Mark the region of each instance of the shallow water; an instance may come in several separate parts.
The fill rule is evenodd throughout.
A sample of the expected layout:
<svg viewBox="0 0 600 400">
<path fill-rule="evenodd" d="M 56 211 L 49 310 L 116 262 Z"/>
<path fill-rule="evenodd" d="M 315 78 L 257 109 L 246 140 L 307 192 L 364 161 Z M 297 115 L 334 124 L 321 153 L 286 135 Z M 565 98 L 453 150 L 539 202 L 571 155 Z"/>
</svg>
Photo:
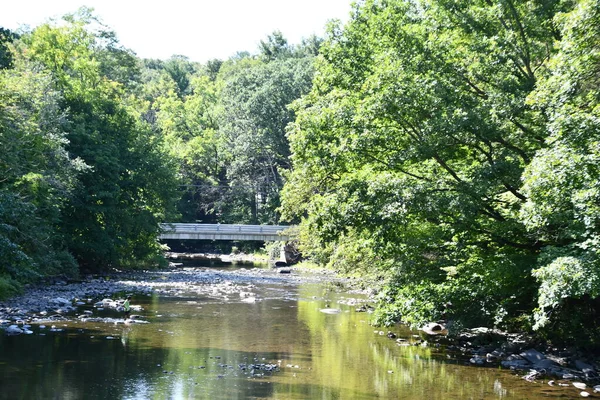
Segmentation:
<svg viewBox="0 0 600 400">
<path fill-rule="evenodd" d="M 505 370 L 469 366 L 467 361 L 445 353 L 444 347 L 400 346 L 368 324 L 369 314 L 356 312 L 353 303 L 361 300 L 360 296 L 341 293 L 334 284 L 298 283 L 281 283 L 248 284 L 243 295 L 203 292 L 172 296 L 137 296 L 131 302 L 144 308 L 139 313 L 149 324 L 118 324 L 71 322 L 54 324 L 63 331 L 55 332 L 33 325 L 34 335 L 0 336 L 0 399 L 432 399 L 506 399 L 579 398 L 579 390 L 572 388 L 553 388 L 543 382 L 529 383 Z M 397 328 L 393 332 L 410 341 L 415 341 L 414 332 Z M 118 316 L 115 312 L 93 310 L 96 316 Z"/>
</svg>

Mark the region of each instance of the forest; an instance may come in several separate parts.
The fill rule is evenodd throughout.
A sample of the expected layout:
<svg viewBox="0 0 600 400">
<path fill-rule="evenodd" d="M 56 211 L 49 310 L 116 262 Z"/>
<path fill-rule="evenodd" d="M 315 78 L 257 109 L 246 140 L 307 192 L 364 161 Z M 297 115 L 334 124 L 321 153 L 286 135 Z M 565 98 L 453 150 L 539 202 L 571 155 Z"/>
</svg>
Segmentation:
<svg viewBox="0 0 600 400">
<path fill-rule="evenodd" d="M 600 0 L 362 0 L 355 3 L 348 23 L 330 22 L 323 37 L 311 37 L 291 46 L 279 31 L 267 36 L 253 54 L 242 50 L 230 59 L 196 63 L 178 54 L 167 60 L 141 59 L 119 44 L 117 35 L 87 8 L 26 31 L 0 29 L 0 294 L 7 296 L 44 276 L 77 274 L 111 269 L 148 268 L 165 263 L 157 238 L 159 222 L 289 223 L 300 224 L 299 246 L 305 258 L 345 274 L 362 276 L 378 289 L 374 324 L 391 325 L 401 321 L 415 326 L 440 319 L 453 320 L 453 328 L 485 326 L 534 332 L 555 343 L 576 342 L 585 347 L 600 349 Z"/>
</svg>

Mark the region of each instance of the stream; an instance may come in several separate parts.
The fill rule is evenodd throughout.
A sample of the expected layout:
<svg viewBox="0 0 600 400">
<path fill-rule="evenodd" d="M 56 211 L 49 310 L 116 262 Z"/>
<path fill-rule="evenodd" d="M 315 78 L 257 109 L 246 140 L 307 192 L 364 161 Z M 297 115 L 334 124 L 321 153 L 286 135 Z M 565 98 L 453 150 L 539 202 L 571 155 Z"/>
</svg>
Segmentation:
<svg viewBox="0 0 600 400">
<path fill-rule="evenodd" d="M 400 340 L 387 338 L 387 333 L 369 324 L 369 314 L 355 311 L 366 300 L 364 294 L 349 292 L 342 281 L 331 280 L 327 275 L 293 271 L 283 275 L 271 267 L 229 266 L 181 268 L 173 271 L 149 273 L 143 276 L 151 290 L 138 292 L 139 278 L 123 282 L 125 289 L 130 285 L 136 321 L 124 324 L 121 311 L 96 306 L 97 299 L 89 299 L 66 313 L 63 318 L 50 321 L 36 320 L 29 322 L 31 334 L 0 335 L 0 399 L 499 399 L 580 398 L 578 389 L 552 387 L 544 382 L 527 382 L 510 370 L 470 366 L 468 359 L 451 354 L 442 346 L 424 344 L 425 334 L 394 326 L 393 331 Z M 126 290 L 113 298 L 124 298 Z"/>
</svg>

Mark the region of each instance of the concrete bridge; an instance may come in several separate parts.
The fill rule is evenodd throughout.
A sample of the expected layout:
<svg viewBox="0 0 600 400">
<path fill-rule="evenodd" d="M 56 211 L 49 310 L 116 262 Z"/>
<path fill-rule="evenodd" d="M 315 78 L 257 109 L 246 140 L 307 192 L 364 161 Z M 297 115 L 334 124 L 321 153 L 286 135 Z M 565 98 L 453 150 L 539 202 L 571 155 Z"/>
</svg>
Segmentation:
<svg viewBox="0 0 600 400">
<path fill-rule="evenodd" d="M 159 238 L 164 239 L 187 240 L 227 240 L 250 241 L 288 241 L 295 238 L 295 234 L 290 231 L 291 226 L 271 225 L 253 225 L 231 224 L 204 224 L 182 223 L 165 223 L 160 225 L 162 232 Z"/>
</svg>

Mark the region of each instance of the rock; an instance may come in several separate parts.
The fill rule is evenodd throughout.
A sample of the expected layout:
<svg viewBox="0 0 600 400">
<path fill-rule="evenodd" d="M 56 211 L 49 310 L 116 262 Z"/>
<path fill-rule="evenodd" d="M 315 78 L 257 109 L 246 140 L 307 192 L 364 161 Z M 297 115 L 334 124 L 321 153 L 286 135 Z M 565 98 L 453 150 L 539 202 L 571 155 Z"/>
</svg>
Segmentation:
<svg viewBox="0 0 600 400">
<path fill-rule="evenodd" d="M 576 360 L 574 363 L 576 368 L 583 371 L 588 370 L 594 370 L 594 367 L 580 360 Z"/>
<path fill-rule="evenodd" d="M 71 301 L 67 299 L 59 297 L 58 297 L 51 300 L 50 301 L 51 304 L 55 304 L 60 306 L 64 306 L 72 304 L 71 303 Z"/>
<path fill-rule="evenodd" d="M 446 328 L 442 325 L 438 323 L 429 323 L 427 324 L 421 328 L 422 331 L 430 335 L 445 335 L 448 333 L 447 332 Z"/>
<path fill-rule="evenodd" d="M 583 391 L 579 394 L 583 397 L 589 397 L 590 395 L 588 392 L 584 391 Z"/>
<path fill-rule="evenodd" d="M 340 309 L 330 308 L 325 308 L 320 310 L 320 312 L 327 314 L 337 314 L 341 313 L 341 311 Z"/>
<path fill-rule="evenodd" d="M 23 330 L 21 329 L 16 325 L 10 325 L 7 329 L 6 327 L 5 333 L 8 335 L 18 335 L 23 333 Z"/>
<path fill-rule="evenodd" d="M 527 375 L 523 376 L 523 380 L 524 379 L 529 382 L 534 382 L 535 380 L 536 379 L 543 375 L 542 373 L 533 369 L 531 369 Z"/>
<path fill-rule="evenodd" d="M 279 268 L 278 271 L 280 274 L 289 274 L 291 273 L 291 269 L 289 268 Z"/>
<path fill-rule="evenodd" d="M 587 385 L 585 383 L 581 382 L 572 382 L 572 385 L 578 389 L 582 390 L 587 388 Z"/>
<path fill-rule="evenodd" d="M 597 385 L 593 387 L 595 393 L 598 392 L 600 392 L 600 385 Z"/>
<path fill-rule="evenodd" d="M 503 368 L 507 368 L 513 370 L 522 370 L 529 369 L 530 365 L 530 363 L 526 360 L 520 359 L 516 359 L 514 360 L 507 360 L 501 361 L 501 365 Z"/>
<path fill-rule="evenodd" d="M 478 365 L 484 365 L 486 360 L 484 357 L 477 355 L 475 355 L 469 360 L 471 364 Z"/>
<path fill-rule="evenodd" d="M 597 377 L 597 374 L 594 367 L 582 361 L 578 360 L 576 360 L 574 364 L 575 364 L 576 369 L 580 370 L 585 374 L 586 378 L 593 378 Z"/>
<path fill-rule="evenodd" d="M 555 362 L 549 359 L 543 359 L 539 361 L 534 363 L 534 368 L 537 369 L 549 369 L 559 366 Z"/>
<path fill-rule="evenodd" d="M 519 355 L 522 357 L 533 364 L 534 364 L 542 360 L 546 359 L 546 358 L 543 354 L 538 351 L 534 349 L 529 349 L 524 351 Z"/>
</svg>

